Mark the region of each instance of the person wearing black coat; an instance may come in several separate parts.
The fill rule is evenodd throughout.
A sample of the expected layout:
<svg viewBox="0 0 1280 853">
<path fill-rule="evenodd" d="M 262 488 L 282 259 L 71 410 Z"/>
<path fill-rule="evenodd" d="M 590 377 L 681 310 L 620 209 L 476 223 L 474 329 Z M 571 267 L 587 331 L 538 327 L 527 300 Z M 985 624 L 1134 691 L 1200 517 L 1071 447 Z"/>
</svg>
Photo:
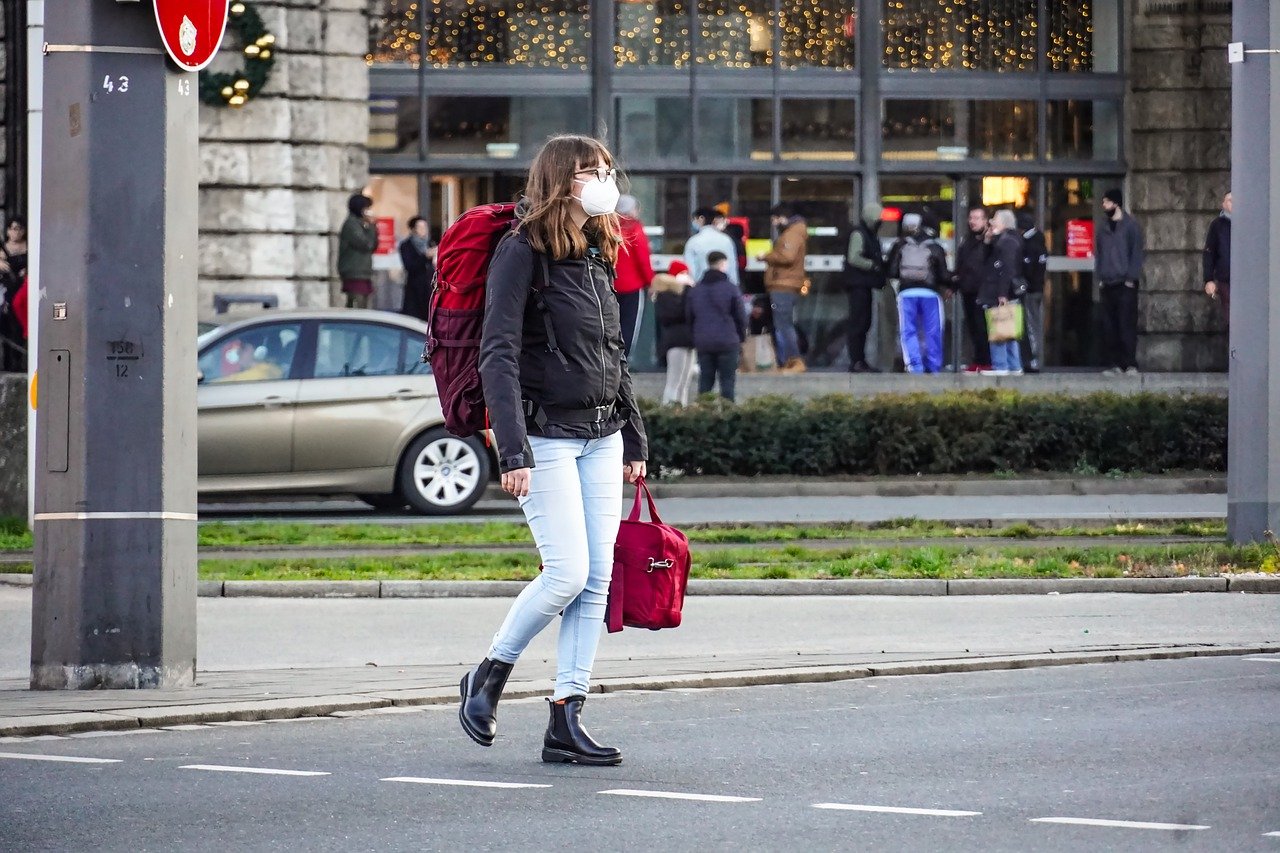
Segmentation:
<svg viewBox="0 0 1280 853">
<path fill-rule="evenodd" d="M 708 256 L 709 269 L 688 294 L 686 300 L 686 317 L 689 324 L 701 371 L 699 394 L 705 394 L 712 390 L 718 378 L 721 396 L 732 402 L 735 398 L 736 373 L 741 347 L 747 336 L 747 318 L 741 292 L 727 275 L 728 257 L 722 253 L 713 251 Z"/>
<path fill-rule="evenodd" d="M 1044 360 L 1044 336 L 1043 303 L 1047 269 L 1048 251 L 1045 236 L 1035 225 L 1033 216 L 1029 210 L 1016 214 L 1023 247 L 1022 271 L 1027 283 L 1027 290 L 1023 300 L 1027 350 L 1026 373 L 1039 373 Z"/>
<path fill-rule="evenodd" d="M 428 223 L 421 216 L 413 216 L 408 223 L 410 234 L 399 244 L 399 253 L 406 275 L 402 307 L 400 313 L 426 320 L 429 312 L 434 274 L 435 247 L 431 243 Z"/>
<path fill-rule="evenodd" d="M 1016 219 L 1012 211 L 1002 208 L 992 219 L 988 227 L 992 240 L 977 301 L 985 310 L 1019 301 L 1026 292 L 1026 281 L 1022 274 L 1022 242 L 1016 231 Z M 1019 375 L 1023 373 L 1018 339 L 989 343 L 993 369 L 983 372 L 997 375 Z"/>
<path fill-rule="evenodd" d="M 983 282 L 990 247 L 986 240 L 989 220 L 986 208 L 975 205 L 968 213 L 968 226 L 971 232 L 960 243 L 956 251 L 956 259 L 953 279 L 961 296 L 965 328 L 972 346 L 972 361 L 967 369 L 971 372 L 991 368 L 991 358 L 984 311 L 976 298 Z"/>
<path fill-rule="evenodd" d="M 655 275 L 650 288 L 654 302 L 659 352 L 666 358 L 666 380 L 662 400 L 663 405 L 687 406 L 694 375 L 697 371 L 697 363 L 693 346 L 692 332 L 686 316 L 686 303 L 689 290 L 693 283 L 684 261 L 673 261 L 668 272 Z"/>
<path fill-rule="evenodd" d="M 1203 257 L 1205 292 L 1211 299 L 1220 299 L 1224 315 L 1229 321 L 1232 205 L 1232 195 L 1228 191 L 1223 200 L 1222 212 L 1211 223 L 1207 234 Z"/>
</svg>

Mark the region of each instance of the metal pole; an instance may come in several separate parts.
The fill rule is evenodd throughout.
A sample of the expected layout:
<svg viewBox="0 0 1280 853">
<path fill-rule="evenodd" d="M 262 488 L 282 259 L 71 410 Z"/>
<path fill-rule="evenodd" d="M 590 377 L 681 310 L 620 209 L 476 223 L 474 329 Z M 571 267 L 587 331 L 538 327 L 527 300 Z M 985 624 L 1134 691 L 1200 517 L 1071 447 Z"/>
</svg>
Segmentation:
<svg viewBox="0 0 1280 853">
<path fill-rule="evenodd" d="M 39 350 L 39 336 L 38 319 L 41 302 L 40 252 L 42 228 L 38 227 L 41 220 L 41 178 L 43 119 L 43 82 L 44 0 L 27 0 L 27 105 L 28 167 L 27 171 L 28 205 L 27 216 L 28 230 L 28 342 L 27 473 L 27 525 L 34 529 L 37 459 L 36 449 L 37 421 L 36 415 L 37 357 Z"/>
<path fill-rule="evenodd" d="M 1232 244 L 1235 287 L 1230 319 L 1228 474 L 1228 538 L 1235 543 L 1259 542 L 1280 529 L 1280 343 L 1276 330 L 1280 315 L 1280 299 L 1276 299 L 1272 277 L 1280 267 L 1280 238 L 1273 229 L 1280 220 L 1280 56 L 1262 54 L 1232 57 L 1232 189 L 1234 206 Z M 1251 49 L 1267 50 L 1280 45 L 1280 0 L 1233 3 L 1233 39 Z"/>
<path fill-rule="evenodd" d="M 172 70 L 161 48 L 151 4 L 46 0 L 44 118 L 40 232 L 42 296 L 37 313 L 39 380 L 31 685 L 33 689 L 129 688 L 191 685 L 194 681 L 196 595 L 195 392 L 197 149 L 196 75 Z"/>
</svg>

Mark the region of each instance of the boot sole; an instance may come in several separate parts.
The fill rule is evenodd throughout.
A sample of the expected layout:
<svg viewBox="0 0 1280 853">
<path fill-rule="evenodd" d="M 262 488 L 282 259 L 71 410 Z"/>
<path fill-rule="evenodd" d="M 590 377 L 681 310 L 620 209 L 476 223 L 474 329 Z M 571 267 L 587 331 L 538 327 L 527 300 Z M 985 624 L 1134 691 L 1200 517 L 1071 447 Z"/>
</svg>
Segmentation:
<svg viewBox="0 0 1280 853">
<path fill-rule="evenodd" d="M 471 673 L 467 672 L 461 679 L 460 686 L 461 703 L 459 710 L 459 720 L 464 731 L 473 741 L 482 746 L 489 747 L 493 745 L 494 739 L 487 738 L 472 729 L 465 715 L 465 704 L 469 694 L 469 684 Z"/>
<path fill-rule="evenodd" d="M 575 763 L 594 766 L 613 766 L 620 765 L 623 759 L 622 755 L 604 758 L 594 758 L 566 750 L 544 747 L 542 754 L 542 761 L 550 763 Z"/>
</svg>

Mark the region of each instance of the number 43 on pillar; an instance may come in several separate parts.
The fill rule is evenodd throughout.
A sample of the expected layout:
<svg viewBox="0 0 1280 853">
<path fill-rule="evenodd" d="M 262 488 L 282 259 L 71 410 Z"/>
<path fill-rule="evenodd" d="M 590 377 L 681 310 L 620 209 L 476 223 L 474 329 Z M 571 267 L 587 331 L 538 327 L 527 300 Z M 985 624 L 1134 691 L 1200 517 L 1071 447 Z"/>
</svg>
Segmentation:
<svg viewBox="0 0 1280 853">
<path fill-rule="evenodd" d="M 230 0 L 154 0 L 156 19 L 163 44 L 169 56 L 182 69 L 188 71 L 200 71 L 212 61 L 221 43 L 227 23 Z"/>
</svg>

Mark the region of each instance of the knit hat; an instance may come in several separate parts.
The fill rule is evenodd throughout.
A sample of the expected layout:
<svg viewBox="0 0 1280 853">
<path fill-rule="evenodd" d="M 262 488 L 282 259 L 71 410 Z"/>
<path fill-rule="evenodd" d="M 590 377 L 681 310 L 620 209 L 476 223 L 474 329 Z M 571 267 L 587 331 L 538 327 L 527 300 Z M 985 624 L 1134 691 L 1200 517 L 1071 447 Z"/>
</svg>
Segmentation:
<svg viewBox="0 0 1280 853">
<path fill-rule="evenodd" d="M 1123 208 L 1123 194 L 1121 189 L 1117 188 L 1108 189 L 1104 194 L 1104 199 L 1110 201 L 1117 206 Z"/>
<path fill-rule="evenodd" d="M 689 273 L 689 268 L 686 263 L 680 260 L 671 261 L 671 264 L 667 273 L 673 276 L 683 273 Z"/>
<path fill-rule="evenodd" d="M 922 216 L 917 213 L 909 213 L 903 216 L 902 223 L 903 230 L 907 232 L 916 232 L 920 230 L 922 223 Z"/>
</svg>

